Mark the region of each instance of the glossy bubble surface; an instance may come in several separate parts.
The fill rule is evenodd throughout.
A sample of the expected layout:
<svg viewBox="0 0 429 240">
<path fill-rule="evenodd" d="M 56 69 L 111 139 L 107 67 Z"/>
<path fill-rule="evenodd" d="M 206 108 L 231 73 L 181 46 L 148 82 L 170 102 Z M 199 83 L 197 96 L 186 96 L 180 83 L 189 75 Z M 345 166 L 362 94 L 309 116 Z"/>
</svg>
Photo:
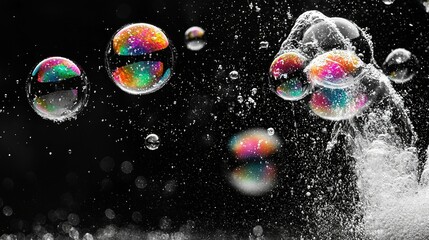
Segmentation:
<svg viewBox="0 0 429 240">
<path fill-rule="evenodd" d="M 111 78 L 117 86 L 127 93 L 139 95 L 152 93 L 160 89 L 169 81 L 173 74 L 174 56 L 174 52 L 169 40 L 163 31 L 159 27 L 144 23 L 138 23 L 124 26 L 114 35 L 109 43 L 106 53 L 106 62 L 108 73 Z"/>
<path fill-rule="evenodd" d="M 205 34 L 205 30 L 200 27 L 196 26 L 195 26 L 188 28 L 185 34 L 185 43 L 187 48 L 192 51 L 199 51 L 204 48 L 207 43 L 206 40 Z"/>
<path fill-rule="evenodd" d="M 274 92 L 280 97 L 286 100 L 294 101 L 299 100 L 303 98 L 308 95 L 309 91 L 311 90 L 311 86 L 306 77 L 303 71 L 306 65 L 307 59 L 301 54 L 293 51 L 289 51 L 282 54 L 275 58 L 271 65 L 270 70 L 271 84 Z"/>
<path fill-rule="evenodd" d="M 349 86 L 352 84 L 356 83 L 363 74 L 364 63 L 359 59 L 355 53 L 351 51 L 339 50 L 334 50 L 320 55 L 313 60 L 305 70 L 307 74 L 309 81 L 321 86 L 333 88 L 341 88 Z"/>
<path fill-rule="evenodd" d="M 62 57 L 51 57 L 40 62 L 31 73 L 27 81 L 26 86 L 27 96 L 30 104 L 37 114 L 46 119 L 60 122 L 75 117 L 83 109 L 87 102 L 89 94 L 89 83 L 83 70 L 77 64 L 70 60 Z"/>
<path fill-rule="evenodd" d="M 274 187 L 276 180 L 276 167 L 268 162 L 251 162 L 238 167 L 233 170 L 230 175 L 230 181 L 233 187 L 234 187 L 239 191 L 247 195 L 257 196 L 262 195 L 269 191 Z"/>
<path fill-rule="evenodd" d="M 386 58 L 383 64 L 383 72 L 387 75 L 389 79 L 396 83 L 404 83 L 410 81 L 417 74 L 419 66 L 419 62 L 415 55 L 414 55 L 409 51 L 405 49 L 399 48 L 391 52 Z"/>
</svg>

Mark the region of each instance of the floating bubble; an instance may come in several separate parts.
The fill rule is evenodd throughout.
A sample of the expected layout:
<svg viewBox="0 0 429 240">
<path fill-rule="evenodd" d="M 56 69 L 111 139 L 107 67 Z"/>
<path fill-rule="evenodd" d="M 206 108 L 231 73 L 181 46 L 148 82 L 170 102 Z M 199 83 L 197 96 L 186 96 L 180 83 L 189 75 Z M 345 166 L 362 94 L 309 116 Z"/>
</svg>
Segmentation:
<svg viewBox="0 0 429 240">
<path fill-rule="evenodd" d="M 12 215 L 13 213 L 13 209 L 9 206 L 4 206 L 3 209 L 3 214 L 8 217 Z"/>
<path fill-rule="evenodd" d="M 190 28 L 185 32 L 185 43 L 188 49 L 194 51 L 198 51 L 205 47 L 206 43 L 205 34 L 205 30 L 200 27 L 196 26 L 194 26 Z"/>
<path fill-rule="evenodd" d="M 385 74 L 389 77 L 389 79 L 396 83 L 404 83 L 410 81 L 417 73 L 419 65 L 419 62 L 415 55 L 414 55 L 408 50 L 401 48 L 399 48 L 392 51 L 387 57 L 383 64 L 383 70 Z"/>
<path fill-rule="evenodd" d="M 334 51 L 327 52 L 313 59 L 305 70 L 305 71 L 310 82 L 312 82 L 317 85 L 332 88 L 341 88 L 349 86 L 357 82 L 364 75 L 365 71 L 363 70 L 364 64 L 355 53 L 351 51 L 341 50 L 332 50 Z"/>
<path fill-rule="evenodd" d="M 34 69 L 27 80 L 26 85 L 26 91 L 28 100 L 31 106 L 35 111 L 39 115 L 43 118 L 59 122 L 73 118 L 84 108 L 87 103 L 89 94 L 89 83 L 85 73 L 77 64 L 70 60 L 62 57 L 50 57 L 40 62 Z"/>
<path fill-rule="evenodd" d="M 229 178 L 231 185 L 244 194 L 254 196 L 259 196 L 264 194 L 268 192 L 275 186 L 276 178 L 276 169 L 274 165 L 268 162 L 262 161 L 260 162 L 253 162 L 245 164 L 234 169 L 231 173 Z"/>
<path fill-rule="evenodd" d="M 105 210 L 105 215 L 108 219 L 113 220 L 116 216 L 115 212 L 111 209 L 109 208 Z"/>
<path fill-rule="evenodd" d="M 174 52 L 169 40 L 163 31 L 159 27 L 144 23 L 139 23 L 135 24 L 127 25 L 122 28 L 114 35 L 109 43 L 106 53 L 106 64 L 109 75 L 116 85 L 124 91 L 131 94 L 140 95 L 152 93 L 163 87 L 169 80 L 173 74 L 174 58 Z"/>
<path fill-rule="evenodd" d="M 262 226 L 258 225 L 254 227 L 252 231 L 253 232 L 253 236 L 254 235 L 257 237 L 261 237 L 263 234 L 263 230 Z"/>
<path fill-rule="evenodd" d="M 132 172 L 134 168 L 132 163 L 128 161 L 124 161 L 121 165 L 121 171 L 126 174 L 130 174 Z"/>
<path fill-rule="evenodd" d="M 231 138 L 229 145 L 230 150 L 234 155 L 236 159 L 260 158 L 269 156 L 276 152 L 279 146 L 280 146 L 280 142 L 276 135 L 268 135 L 267 130 L 259 129 L 252 129 L 243 132 Z"/>
<path fill-rule="evenodd" d="M 382 0 L 385 5 L 389 5 L 393 4 L 395 0 Z"/>
<path fill-rule="evenodd" d="M 307 59 L 302 54 L 295 52 L 291 51 L 282 54 L 273 60 L 270 68 L 271 84 L 274 88 L 275 93 L 280 97 L 286 100 L 294 101 L 299 100 L 307 96 L 311 89 L 311 86 L 303 72 L 304 68 L 306 65 Z"/>
<path fill-rule="evenodd" d="M 269 42 L 267 41 L 261 41 L 260 44 L 259 49 L 267 49 L 269 46 Z"/>
<path fill-rule="evenodd" d="M 235 80 L 239 78 L 239 73 L 236 71 L 234 70 L 229 73 L 229 77 L 231 80 Z"/>
<path fill-rule="evenodd" d="M 150 150 L 154 150 L 158 149 L 160 145 L 160 141 L 158 135 L 154 134 L 149 134 L 145 139 L 145 144 L 146 148 Z"/>
<path fill-rule="evenodd" d="M 276 131 L 272 128 L 268 128 L 267 131 L 267 132 L 269 136 L 273 136 L 275 132 Z"/>
<path fill-rule="evenodd" d="M 135 180 L 135 184 L 138 189 L 144 189 L 147 185 L 147 180 L 142 176 L 138 176 Z"/>
<path fill-rule="evenodd" d="M 322 118 L 330 120 L 342 120 L 351 118 L 355 116 L 361 112 L 369 105 L 370 101 L 370 97 L 366 94 L 362 92 L 358 91 L 354 89 L 337 89 L 321 88 L 312 94 L 311 99 L 309 103 L 310 109 L 317 115 Z"/>
</svg>

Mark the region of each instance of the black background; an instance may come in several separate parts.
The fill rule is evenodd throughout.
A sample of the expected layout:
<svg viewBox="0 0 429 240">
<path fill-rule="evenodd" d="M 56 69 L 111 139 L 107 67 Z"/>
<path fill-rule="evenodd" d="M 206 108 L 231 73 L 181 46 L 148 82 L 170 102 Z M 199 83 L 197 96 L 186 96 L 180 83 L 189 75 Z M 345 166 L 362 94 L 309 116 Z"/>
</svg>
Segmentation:
<svg viewBox="0 0 429 240">
<path fill-rule="evenodd" d="M 143 216 L 143 222 L 136 223 L 144 230 L 158 229 L 159 220 L 165 215 L 172 220 L 172 229 L 176 229 L 188 220 L 194 220 L 199 231 L 247 231 L 258 224 L 269 230 L 285 229 L 292 233 L 317 231 L 315 208 L 322 202 L 331 202 L 345 212 L 350 212 L 354 203 L 352 162 L 343 159 L 341 149 L 330 155 L 324 152 L 333 123 L 322 120 L 310 114 L 305 100 L 295 103 L 285 102 L 268 90 L 267 71 L 274 56 L 299 15 L 307 10 L 319 10 L 328 16 L 337 16 L 350 19 L 369 32 L 373 38 L 376 60 L 380 65 L 392 49 L 403 47 L 411 51 L 419 58 L 422 68 L 418 77 L 406 84 L 393 86 L 403 95 L 420 138 L 418 146 L 422 153 L 427 147 L 428 107 L 427 68 L 429 40 L 429 26 L 428 15 L 417 0 L 398 0 L 388 7 L 380 1 L 253 1 L 261 10 L 250 9 L 248 1 L 108 1 L 4 1 L 0 2 L 0 23 L 1 29 L 0 86 L 0 198 L 15 211 L 11 217 L 0 216 L 0 232 L 30 232 L 36 216 L 48 216 L 59 209 L 65 212 L 78 214 L 81 220 L 79 227 L 93 231 L 108 224 L 125 225 L 132 221 L 131 214 L 138 210 Z M 160 91 L 144 96 L 133 96 L 121 91 L 108 77 L 104 65 L 104 56 L 109 39 L 123 24 L 145 22 L 163 28 L 175 46 L 177 59 L 174 77 Z M 40 118 L 28 104 L 25 91 L 25 81 L 32 68 L 40 61 L 49 56 L 62 56 L 78 62 L 86 72 L 91 83 L 91 93 L 88 105 L 77 119 L 58 124 Z M 275 160 L 278 170 L 278 185 L 272 192 L 261 197 L 246 197 L 231 188 L 225 178 L 228 159 L 227 143 L 233 134 L 253 127 L 274 128 L 284 144 Z M 208 44 L 201 52 L 190 52 L 184 45 L 184 31 L 194 25 L 202 26 L 206 31 Z M 161 145 L 155 152 L 144 149 L 144 139 L 150 132 L 160 135 Z M 114 158 L 115 168 L 111 173 L 104 173 L 99 165 L 104 157 Z M 144 176 L 148 182 L 148 187 L 140 191 L 133 185 L 136 176 Z M 126 175 L 120 171 L 122 161 L 131 161 L 135 167 L 133 173 Z M 256 108 L 238 103 L 237 95 L 256 100 Z M 103 215 L 106 208 L 112 208 L 118 216 L 110 221 Z M 177 183 L 176 190 L 168 194 L 163 190 L 166 183 Z M 241 74 L 238 80 L 228 80 L 228 72 L 236 70 Z M 48 219 L 45 225 L 52 230 L 64 218 L 52 221 Z M 259 49 L 259 41 L 269 41 L 269 49 Z M 251 96 L 252 88 L 257 88 L 257 95 Z"/>
</svg>

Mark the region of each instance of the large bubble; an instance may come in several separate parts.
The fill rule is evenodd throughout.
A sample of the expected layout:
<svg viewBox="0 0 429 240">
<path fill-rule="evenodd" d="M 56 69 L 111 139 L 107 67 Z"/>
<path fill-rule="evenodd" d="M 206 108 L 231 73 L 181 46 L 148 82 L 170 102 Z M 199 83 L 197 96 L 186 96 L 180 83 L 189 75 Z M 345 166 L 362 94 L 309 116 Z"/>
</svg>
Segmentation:
<svg viewBox="0 0 429 240">
<path fill-rule="evenodd" d="M 75 117 L 84 107 L 88 101 L 89 91 L 89 83 L 83 70 L 77 64 L 70 60 L 62 57 L 51 57 L 40 62 L 31 73 L 27 81 L 26 86 L 27 97 L 31 106 L 37 114 L 46 119 L 57 121 L 63 121 Z"/>
<path fill-rule="evenodd" d="M 124 26 L 114 35 L 109 43 L 106 53 L 106 64 L 109 75 L 117 86 L 127 93 L 139 95 L 148 94 L 156 91 L 163 87 L 169 80 L 173 74 L 174 60 L 174 52 L 169 40 L 163 31 L 159 27 L 144 23 L 138 23 Z"/>
<path fill-rule="evenodd" d="M 277 172 L 274 162 L 274 158 L 280 147 L 280 141 L 276 135 L 267 133 L 267 129 L 257 128 L 255 129 L 250 129 L 237 134 L 230 139 L 229 146 L 230 153 L 228 161 L 228 169 L 227 178 L 233 187 L 244 195 L 257 196 L 263 195 L 271 190 L 276 185 Z"/>
<path fill-rule="evenodd" d="M 404 83 L 409 81 L 417 74 L 419 66 L 419 62 L 416 57 L 409 51 L 403 48 L 399 48 L 392 51 L 386 58 L 383 64 L 383 70 L 385 74 L 389 77 L 389 79 L 396 83 Z"/>
</svg>

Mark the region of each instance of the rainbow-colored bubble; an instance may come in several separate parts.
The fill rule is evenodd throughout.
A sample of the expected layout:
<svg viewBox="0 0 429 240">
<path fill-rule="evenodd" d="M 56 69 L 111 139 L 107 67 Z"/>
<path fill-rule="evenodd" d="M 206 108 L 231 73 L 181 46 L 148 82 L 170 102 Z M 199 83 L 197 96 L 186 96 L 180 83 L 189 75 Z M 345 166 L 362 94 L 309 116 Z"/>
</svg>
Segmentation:
<svg viewBox="0 0 429 240">
<path fill-rule="evenodd" d="M 166 82 L 170 79 L 173 73 L 174 57 L 173 51 L 170 43 L 164 32 L 159 27 L 144 23 L 138 23 L 124 26 L 113 36 L 106 53 L 106 62 L 109 75 L 117 86 L 127 93 L 134 94 L 148 94 L 156 91 L 163 87 Z"/>
<path fill-rule="evenodd" d="M 71 60 L 61 57 L 50 57 L 40 62 L 33 70 L 28 78 L 26 87 L 27 95 L 30 104 L 37 114 L 46 119 L 57 121 L 62 121 L 76 117 L 86 104 L 89 96 L 89 83 L 83 70 Z"/>
<path fill-rule="evenodd" d="M 247 195 L 255 196 L 259 196 L 271 190 L 275 186 L 276 180 L 276 169 L 274 165 L 268 162 L 263 161 L 261 162 L 254 162 L 245 164 L 234 169 L 231 173 L 229 177 L 231 184 L 239 191 Z"/>
<path fill-rule="evenodd" d="M 68 59 L 60 57 L 50 57 L 40 62 L 35 68 L 32 73 L 32 76 L 37 78 L 37 82 L 56 82 L 79 76 L 82 74 L 79 68 L 75 63 Z"/>
<path fill-rule="evenodd" d="M 228 161 L 229 171 L 227 177 L 234 188 L 243 194 L 253 196 L 257 196 L 265 194 L 275 186 L 276 178 L 276 169 L 273 161 L 280 147 L 280 141 L 276 135 L 267 131 L 266 129 L 256 128 L 239 133 L 232 137 L 229 143 L 229 149 L 232 156 Z"/>
<path fill-rule="evenodd" d="M 241 133 L 231 138 L 229 145 L 230 150 L 234 155 L 236 159 L 261 158 L 271 155 L 276 152 L 280 144 L 279 139 L 274 135 L 270 136 L 265 129 L 253 129 Z"/>
<path fill-rule="evenodd" d="M 128 25 L 120 29 L 114 36 L 112 40 L 113 42 L 113 48 L 116 54 L 120 56 L 137 56 L 151 53 L 159 51 L 165 49 L 169 47 L 169 40 L 161 29 L 155 26 L 149 24 L 143 23 L 134 24 Z"/>
<path fill-rule="evenodd" d="M 360 59 L 353 51 L 341 50 L 333 50 L 320 55 L 313 60 L 312 60 L 308 66 L 305 70 L 309 81 L 318 85 L 331 88 L 341 88 L 346 87 L 354 83 L 359 80 L 359 74 L 361 74 L 364 63 Z"/>
<path fill-rule="evenodd" d="M 312 94 L 311 99 L 309 103 L 310 109 L 317 115 L 322 118 L 330 120 L 342 120 L 351 118 L 362 112 L 369 104 L 370 100 L 369 96 L 361 91 L 354 91 L 357 89 L 339 89 L 321 88 Z"/>
<path fill-rule="evenodd" d="M 293 51 L 289 51 L 278 56 L 272 63 L 270 69 L 270 75 L 272 80 L 271 84 L 274 86 L 274 90 L 277 95 L 282 98 L 286 100 L 294 101 L 299 100 L 308 95 L 311 89 L 311 86 L 307 80 L 305 74 L 302 73 L 306 65 L 307 59 L 302 54 Z"/>
</svg>

